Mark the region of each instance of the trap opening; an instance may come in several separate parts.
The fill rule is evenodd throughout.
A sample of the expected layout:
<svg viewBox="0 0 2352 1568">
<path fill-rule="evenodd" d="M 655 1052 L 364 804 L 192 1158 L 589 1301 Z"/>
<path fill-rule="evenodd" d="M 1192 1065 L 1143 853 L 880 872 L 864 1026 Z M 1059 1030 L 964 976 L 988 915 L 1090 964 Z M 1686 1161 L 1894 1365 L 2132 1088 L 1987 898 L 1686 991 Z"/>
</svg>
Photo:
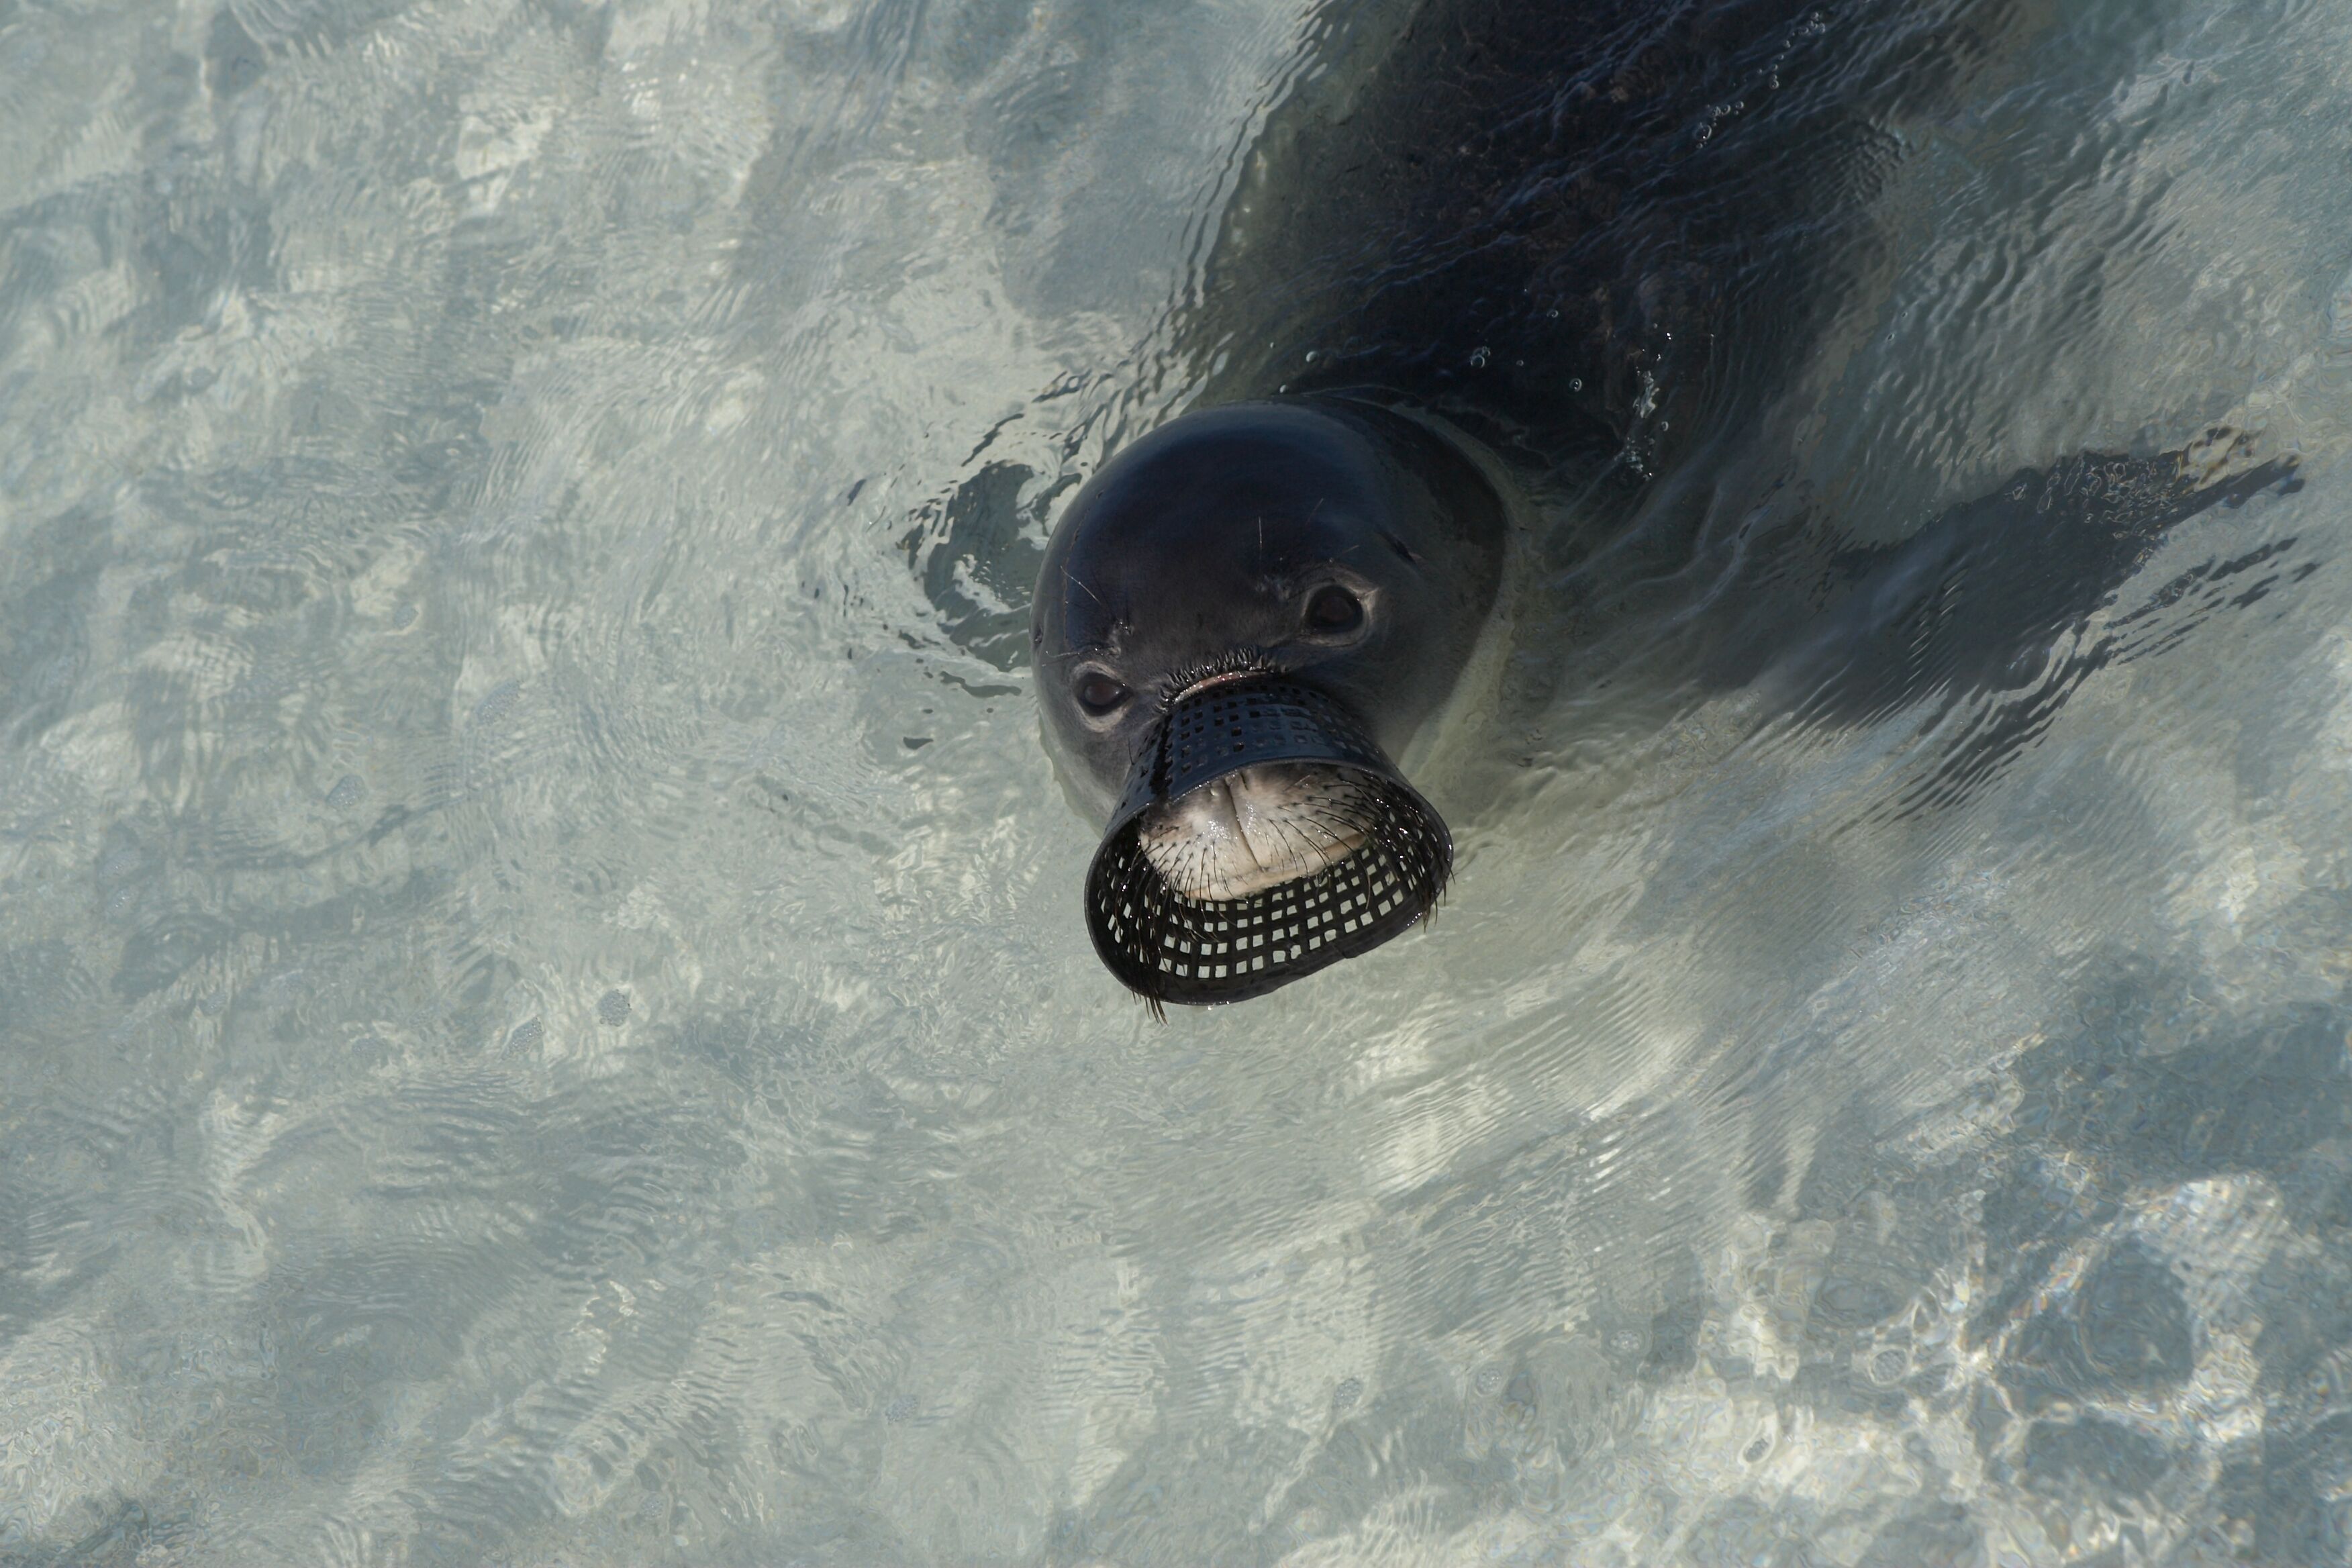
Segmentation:
<svg viewBox="0 0 2352 1568">
<path fill-rule="evenodd" d="M 1179 698 L 1144 748 L 1088 873 L 1085 900 L 1088 929 L 1100 959 L 1122 983 L 1154 1004 L 1211 1005 L 1247 999 L 1381 944 L 1425 916 L 1442 894 L 1453 866 L 1451 836 L 1438 814 L 1399 773 L 1360 722 L 1336 699 L 1294 679 L 1268 677 L 1219 684 Z M 1315 763 L 1355 774 L 1369 796 L 1363 844 L 1343 859 L 1261 891 L 1227 900 L 1190 898 L 1171 887 L 1145 855 L 1138 832 L 1144 813 L 1240 769 L 1270 763 Z"/>
</svg>

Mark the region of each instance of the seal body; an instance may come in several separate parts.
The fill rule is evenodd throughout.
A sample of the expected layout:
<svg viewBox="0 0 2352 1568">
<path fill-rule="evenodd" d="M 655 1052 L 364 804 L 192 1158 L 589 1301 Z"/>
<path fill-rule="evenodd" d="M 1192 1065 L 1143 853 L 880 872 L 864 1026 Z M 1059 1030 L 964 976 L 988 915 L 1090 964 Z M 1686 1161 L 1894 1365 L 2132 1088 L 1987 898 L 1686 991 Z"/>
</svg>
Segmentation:
<svg viewBox="0 0 2352 1568">
<path fill-rule="evenodd" d="M 2011 0 L 1606 0 L 1554 7 L 1494 0 L 1399 0 L 1334 11 L 1321 57 L 1260 134 L 1171 346 L 1192 366 L 1200 405 L 1115 455 L 1069 502 L 1044 555 L 1030 625 L 1045 740 L 1070 792 L 1106 829 L 1087 891 L 1096 948 L 1124 982 L 1154 1000 L 1232 1001 L 1370 947 L 1419 919 L 1451 871 L 1451 836 L 1395 763 L 1461 684 L 1514 560 L 1508 632 L 1478 664 L 1511 671 L 1492 716 L 1529 735 L 1562 693 L 1643 669 L 1667 694 L 1753 688 L 1801 723 L 1866 723 L 1899 706 L 2018 689 L 2023 716 L 1972 727 L 1938 770 L 1938 803 L 1990 779 L 2048 720 L 2047 649 L 2084 626 L 2168 527 L 2209 506 L 2294 481 L 2292 462 L 2201 464 L 2189 452 L 2067 458 L 1880 545 L 1852 546 L 1804 500 L 1769 503 L 1780 401 L 1878 263 L 1873 205 L 1901 145 L 1887 127 L 1925 117 L 2020 37 Z M 1221 681 L 1242 683 L 1230 733 L 1202 727 Z"/>
<path fill-rule="evenodd" d="M 1177 326 L 1176 350 L 1200 365 L 1203 404 L 1116 455 L 1070 501 L 1041 562 L 1031 633 L 1045 740 L 1069 791 L 1107 830 L 1087 880 L 1087 912 L 1097 951 L 1123 981 L 1154 1001 L 1234 1001 L 1377 944 L 1421 918 L 1451 873 L 1451 834 L 1395 763 L 1455 692 L 1496 606 L 1515 519 L 1566 489 L 1616 495 L 1587 514 L 1624 516 L 1628 487 L 1711 414 L 1719 332 L 1742 332 L 1743 301 L 1762 291 L 1780 331 L 1802 331 L 1807 299 L 1832 279 L 1760 262 L 1748 214 L 1803 228 L 1853 191 L 1750 134 L 1690 135 L 1712 107 L 1781 96 L 1784 79 L 1836 82 L 1795 116 L 1823 153 L 1856 134 L 1889 95 L 1828 69 L 1819 0 L 1677 5 L 1605 0 L 1562 10 L 1485 0 L 1400 0 L 1348 12 L 1320 47 L 1327 61 L 1269 121 L 1207 263 L 1200 302 Z M 1569 563 L 1601 540 L 1541 542 L 1532 554 Z M 1221 681 L 1243 683 L 1222 731 L 1207 718 Z M 1909 47 L 1849 32 L 1843 42 L 1882 60 Z M 1831 10 L 1873 17 L 1901 0 L 1832 0 Z M 1621 552 L 1637 574 L 1660 551 Z"/>
</svg>

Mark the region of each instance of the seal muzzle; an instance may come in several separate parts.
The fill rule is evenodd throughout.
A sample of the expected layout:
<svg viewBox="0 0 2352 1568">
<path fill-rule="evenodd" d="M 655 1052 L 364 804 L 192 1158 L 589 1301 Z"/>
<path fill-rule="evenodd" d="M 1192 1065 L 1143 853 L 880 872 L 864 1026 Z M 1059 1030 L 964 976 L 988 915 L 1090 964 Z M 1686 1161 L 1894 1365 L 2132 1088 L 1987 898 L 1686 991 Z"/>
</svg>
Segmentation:
<svg viewBox="0 0 2352 1568">
<path fill-rule="evenodd" d="M 1451 835 L 1434 809 L 1407 784 L 1360 721 L 1336 699 L 1302 682 L 1270 675 L 1210 684 L 1179 696 L 1143 747 L 1088 873 L 1086 894 L 1087 927 L 1098 954 L 1119 981 L 1154 1004 L 1211 1005 L 1254 997 L 1386 942 L 1421 919 L 1441 896 L 1453 863 Z M 1360 842 L 1342 858 L 1258 891 L 1229 900 L 1192 898 L 1171 885 L 1146 853 L 1141 830 L 1146 815 L 1243 770 L 1280 763 L 1307 764 L 1345 776 L 1351 786 Z"/>
</svg>

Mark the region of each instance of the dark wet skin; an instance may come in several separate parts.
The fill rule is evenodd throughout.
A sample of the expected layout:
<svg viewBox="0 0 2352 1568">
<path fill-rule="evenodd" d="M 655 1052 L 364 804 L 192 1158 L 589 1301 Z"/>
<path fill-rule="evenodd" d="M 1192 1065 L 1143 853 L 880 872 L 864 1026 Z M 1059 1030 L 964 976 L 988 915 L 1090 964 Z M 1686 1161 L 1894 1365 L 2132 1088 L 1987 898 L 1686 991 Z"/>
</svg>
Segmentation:
<svg viewBox="0 0 2352 1568">
<path fill-rule="evenodd" d="M 1219 232 L 1199 302 L 1178 324 L 1176 353 L 1206 368 L 1203 405 L 1118 454 L 1065 510 L 1039 579 L 1032 633 L 1049 740 L 1079 792 L 1105 809 L 1171 680 L 1221 661 L 1268 658 L 1344 695 L 1393 754 L 1450 689 L 1494 590 L 1485 540 L 1503 510 L 1466 466 L 1432 459 L 1423 427 L 1365 405 L 1432 412 L 1486 445 L 1539 521 L 1507 705 L 1532 714 L 1583 681 L 1633 678 L 1697 693 L 1769 680 L 1802 723 L 1863 723 L 1906 704 L 1978 692 L 2028 692 L 2032 731 L 2093 663 L 2137 651 L 2126 639 L 2072 652 L 2069 679 L 2043 678 L 2050 649 L 2108 603 L 2178 522 L 2294 479 L 2291 459 L 2208 473 L 2181 453 L 2073 456 L 1946 511 L 1897 543 L 1853 547 L 1801 513 L 1762 540 L 1741 538 L 1705 505 L 1706 471 L 1757 423 L 1874 258 L 1871 198 L 1897 159 L 1887 124 L 1936 114 L 1973 70 L 2020 46 L 2032 19 L 2006 0 L 1767 0 L 1678 5 L 1624 0 L 1544 7 L 1497 0 L 1423 0 L 1333 10 L 1315 71 L 1269 119 Z M 1380 586 L 1364 626 L 1333 637 L 1308 626 L 1308 596 L 1353 571 Z M 1366 447 L 1278 434 L 1283 404 L 1348 407 Z M 1994 726 L 1953 774 L 1981 778 L 2016 748 L 2019 725 Z M 1367 546 L 1386 531 L 1408 540 L 1415 563 Z"/>
<path fill-rule="evenodd" d="M 1073 786 L 1106 816 L 1167 700 L 1194 680 L 1221 669 L 1256 668 L 1303 678 L 1344 700 L 1393 755 L 1447 696 L 1476 640 L 1500 582 L 1506 528 L 1503 506 L 1476 469 L 1442 437 L 1398 415 L 1342 401 L 1241 405 L 1181 418 L 1127 448 L 1095 477 L 1062 519 L 1044 563 L 1032 624 L 1039 690 L 1049 738 Z"/>
<path fill-rule="evenodd" d="M 1179 324 L 1180 353 L 1208 372 L 1204 402 L 1363 387 L 1441 412 L 1507 457 L 1537 494 L 1605 476 L 1620 497 L 1750 416 L 1775 394 L 1872 259 L 1870 198 L 1895 162 L 1888 123 L 1929 115 L 1971 71 L 2011 45 L 2020 22 L 2013 0 L 1373 0 L 1329 10 L 1317 63 L 1257 138 L 1209 258 L 1200 302 Z M 1589 518 L 1558 542 L 1579 552 L 1618 520 Z"/>
</svg>

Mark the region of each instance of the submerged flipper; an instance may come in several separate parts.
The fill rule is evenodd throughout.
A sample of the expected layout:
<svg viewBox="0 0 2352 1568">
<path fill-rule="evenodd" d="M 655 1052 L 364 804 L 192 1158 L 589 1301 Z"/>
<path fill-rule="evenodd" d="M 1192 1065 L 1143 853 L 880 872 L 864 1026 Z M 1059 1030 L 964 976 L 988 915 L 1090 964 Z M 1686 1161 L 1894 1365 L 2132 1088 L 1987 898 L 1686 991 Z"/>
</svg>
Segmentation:
<svg viewBox="0 0 2352 1568">
<path fill-rule="evenodd" d="M 2210 609 L 2255 603 L 2277 582 L 2308 576 L 2315 563 L 2289 563 L 2292 537 L 2228 559 L 2218 555 L 2180 574 L 2137 607 L 2103 622 L 2097 619 L 2177 525 L 2216 506 L 2236 507 L 2266 489 L 2286 494 L 2302 487 L 2292 456 L 2243 467 L 2247 440 L 2224 435 L 2197 451 L 2145 458 L 2094 452 L 2014 475 L 1992 494 L 1952 509 L 1899 544 L 1826 553 L 1803 597 L 1818 607 L 1802 626 L 1787 624 L 1788 559 L 1775 562 L 1779 584 L 1755 621 L 1708 656 L 1707 685 L 1774 687 L 1786 698 L 1786 716 L 1805 727 L 1872 723 L 1918 706 L 1922 730 L 1938 727 L 1965 706 L 1971 710 L 1937 747 L 1929 775 L 1897 802 L 1901 813 L 1958 799 L 1996 773 L 2045 731 L 2060 707 L 2090 674 L 2115 662 L 2173 647 L 2203 615 L 2184 603 L 2201 598 Z"/>
</svg>

